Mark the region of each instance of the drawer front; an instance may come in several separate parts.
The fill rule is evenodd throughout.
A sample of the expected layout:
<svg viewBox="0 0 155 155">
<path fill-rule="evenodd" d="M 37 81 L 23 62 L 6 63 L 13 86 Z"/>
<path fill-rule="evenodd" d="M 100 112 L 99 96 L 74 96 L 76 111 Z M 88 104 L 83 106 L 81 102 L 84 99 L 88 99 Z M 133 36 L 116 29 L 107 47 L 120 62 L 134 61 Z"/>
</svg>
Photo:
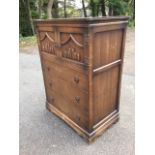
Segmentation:
<svg viewBox="0 0 155 155">
<path fill-rule="evenodd" d="M 47 87 L 47 101 L 58 109 L 72 120 L 75 122 L 83 128 L 87 129 L 88 123 L 88 110 L 83 108 L 84 107 L 80 107 L 77 103 L 76 105 L 75 102 L 72 102 L 65 97 L 59 93 L 56 92 L 52 90 Z"/>
<path fill-rule="evenodd" d="M 51 76 L 50 78 L 46 73 L 45 78 L 45 82 L 46 88 L 57 93 L 58 94 L 59 94 L 64 98 L 65 98 L 73 104 L 73 106 L 75 106 L 79 108 L 81 108 L 81 110 L 83 110 L 87 111 L 88 109 L 88 93 L 80 90 L 81 89 L 77 89 L 71 85 L 66 81 L 65 81 L 62 79 L 56 78 L 52 78 L 51 80 Z"/>
<path fill-rule="evenodd" d="M 60 82 L 62 83 L 64 83 L 62 84 L 67 83 L 68 86 L 72 86 L 75 90 L 77 89 L 81 89 L 83 91 L 88 92 L 88 76 L 87 74 L 85 75 L 81 73 L 71 69 L 67 67 L 65 67 L 59 64 L 57 64 L 50 62 L 49 61 L 44 59 L 43 62 L 43 70 L 44 74 L 49 76 L 49 77 L 55 81 L 55 83 L 60 83 L 56 81 L 58 80 L 56 79 L 61 79 L 65 82 Z"/>
</svg>

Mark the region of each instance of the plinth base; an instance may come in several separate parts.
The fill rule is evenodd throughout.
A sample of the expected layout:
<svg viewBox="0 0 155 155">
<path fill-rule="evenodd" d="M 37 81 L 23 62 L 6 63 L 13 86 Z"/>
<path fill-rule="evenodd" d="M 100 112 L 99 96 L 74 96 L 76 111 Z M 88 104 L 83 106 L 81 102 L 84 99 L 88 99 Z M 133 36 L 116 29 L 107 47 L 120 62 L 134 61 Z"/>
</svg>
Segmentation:
<svg viewBox="0 0 155 155">
<path fill-rule="evenodd" d="M 119 120 L 119 113 L 117 112 L 114 113 L 109 115 L 109 116 L 106 117 L 109 118 L 105 120 L 107 121 L 100 121 L 104 123 L 100 123 L 100 125 L 99 125 L 90 133 L 84 129 L 82 128 L 73 121 L 68 117 L 60 111 L 55 107 L 49 103 L 47 102 L 46 101 L 46 106 L 49 111 L 53 113 L 57 116 L 61 118 L 63 120 L 72 128 L 82 137 L 89 143 L 91 143 L 92 142 L 104 132 L 111 126 Z"/>
</svg>

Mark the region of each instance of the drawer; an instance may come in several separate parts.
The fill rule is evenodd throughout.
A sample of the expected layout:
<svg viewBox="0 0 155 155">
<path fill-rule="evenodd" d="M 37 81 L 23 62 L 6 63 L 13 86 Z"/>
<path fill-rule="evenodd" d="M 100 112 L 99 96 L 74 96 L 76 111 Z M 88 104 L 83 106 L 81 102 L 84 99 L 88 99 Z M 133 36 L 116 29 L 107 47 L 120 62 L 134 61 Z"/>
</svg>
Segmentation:
<svg viewBox="0 0 155 155">
<path fill-rule="evenodd" d="M 76 106 L 77 104 L 77 107 L 80 107 L 85 110 L 89 110 L 87 109 L 88 105 L 88 93 L 80 90 L 75 87 L 74 87 L 68 83 L 69 82 L 63 80 L 63 79 L 56 78 L 52 78 L 47 75 L 45 75 L 45 82 L 46 88 L 59 94 L 64 98 L 65 98 Z"/>
<path fill-rule="evenodd" d="M 58 64 L 53 63 L 47 60 L 44 60 L 43 63 L 43 70 L 44 74 L 48 76 L 49 78 L 54 80 L 54 83 L 58 85 L 58 84 L 60 81 L 62 85 L 61 87 L 65 84 L 66 84 L 71 87 L 72 86 L 75 90 L 77 89 L 81 89 L 83 91 L 88 92 L 88 76 L 87 74 L 83 74 L 80 72 L 74 70 L 67 67 L 62 66 Z M 58 79 L 64 80 L 63 81 L 63 82 L 59 80 Z"/>
<path fill-rule="evenodd" d="M 61 94 L 51 90 L 48 87 L 47 89 L 47 101 L 63 113 L 67 116 L 72 120 L 82 127 L 86 129 L 87 129 L 88 123 L 88 110 L 83 107 L 78 104 L 74 103 L 76 102 L 71 102 L 68 98 L 61 95 Z"/>
</svg>

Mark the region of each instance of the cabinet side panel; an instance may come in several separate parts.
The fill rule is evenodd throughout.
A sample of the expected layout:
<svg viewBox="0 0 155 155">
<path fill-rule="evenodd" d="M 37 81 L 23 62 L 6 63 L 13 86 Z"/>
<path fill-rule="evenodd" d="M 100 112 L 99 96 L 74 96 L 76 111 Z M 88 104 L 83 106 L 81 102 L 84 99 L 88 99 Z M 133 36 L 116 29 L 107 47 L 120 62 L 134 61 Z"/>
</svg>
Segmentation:
<svg viewBox="0 0 155 155">
<path fill-rule="evenodd" d="M 106 65 L 115 61 L 121 58 L 121 43 L 123 35 L 123 33 L 122 29 L 118 29 L 120 30 L 114 30 L 102 32 L 99 32 L 94 35 L 94 59 L 93 64 L 94 62 L 94 68 L 100 67 L 104 65 Z"/>
<path fill-rule="evenodd" d="M 119 66 L 118 66 L 111 69 L 96 75 L 94 78 L 94 97 L 93 96 L 94 102 L 94 122 L 95 124 L 102 120 L 105 117 L 109 114 L 113 112 L 116 109 L 117 105 L 117 91 L 119 79 Z"/>
<path fill-rule="evenodd" d="M 122 62 L 122 46 L 123 36 L 124 32 L 123 29 L 113 29 L 111 30 L 98 32 L 94 34 L 93 62 L 93 104 L 94 108 L 93 112 L 94 118 L 93 123 L 94 121 L 94 125 L 101 121 L 106 117 L 116 110 L 118 111 L 119 87 Z"/>
</svg>

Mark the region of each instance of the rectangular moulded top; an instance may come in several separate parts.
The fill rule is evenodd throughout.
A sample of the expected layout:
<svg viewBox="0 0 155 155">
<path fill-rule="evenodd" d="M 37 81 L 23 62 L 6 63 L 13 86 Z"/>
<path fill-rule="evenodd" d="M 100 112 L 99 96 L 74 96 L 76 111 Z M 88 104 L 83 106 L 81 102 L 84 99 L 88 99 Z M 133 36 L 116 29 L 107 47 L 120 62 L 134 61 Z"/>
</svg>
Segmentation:
<svg viewBox="0 0 155 155">
<path fill-rule="evenodd" d="M 125 16 L 106 16 L 104 17 L 90 17 L 80 18 L 82 17 L 78 18 L 61 18 L 45 19 L 37 19 L 33 20 L 34 22 L 34 24 L 40 24 L 38 23 L 43 24 L 84 24 L 88 25 L 90 24 L 105 23 L 109 22 L 124 21 L 128 21 L 129 17 Z"/>
</svg>

